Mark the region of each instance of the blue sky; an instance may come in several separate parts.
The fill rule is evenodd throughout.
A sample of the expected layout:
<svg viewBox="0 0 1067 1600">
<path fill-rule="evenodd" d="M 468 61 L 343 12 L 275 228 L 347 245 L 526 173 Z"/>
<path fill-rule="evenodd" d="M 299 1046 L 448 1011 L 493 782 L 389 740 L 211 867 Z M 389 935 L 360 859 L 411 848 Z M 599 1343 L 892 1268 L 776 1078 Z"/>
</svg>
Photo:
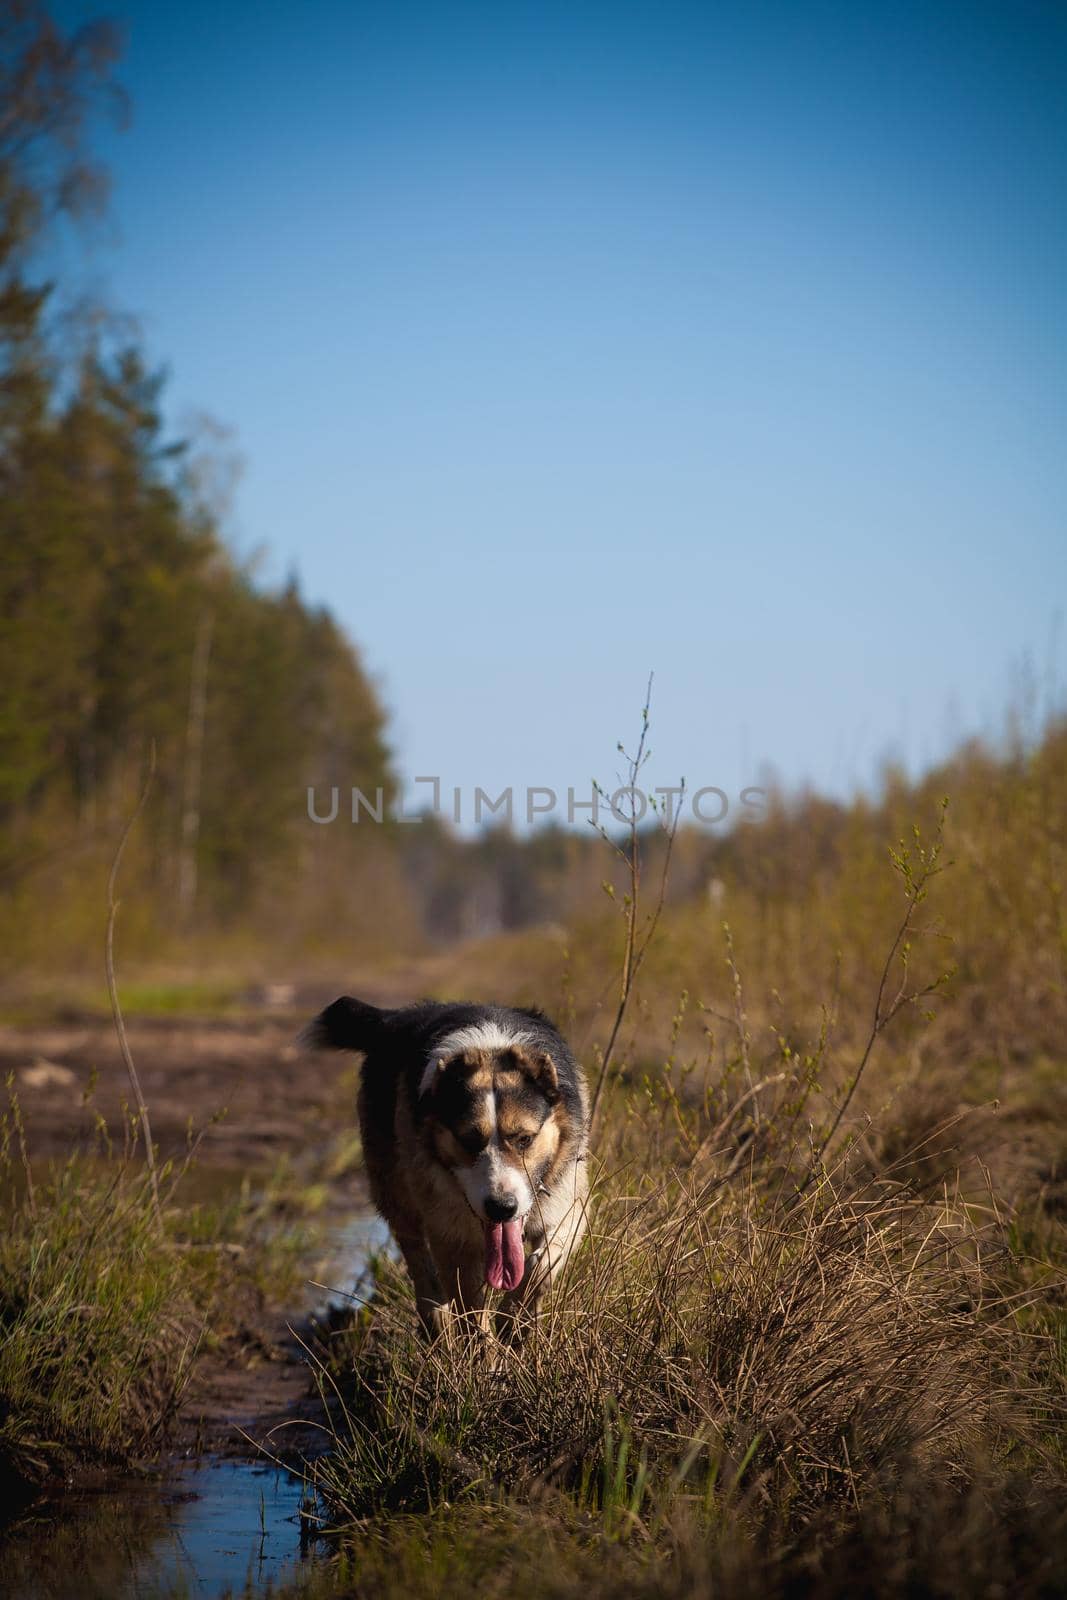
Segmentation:
<svg viewBox="0 0 1067 1600">
<path fill-rule="evenodd" d="M 114 230 L 81 271 L 141 323 L 150 354 L 171 367 L 170 416 L 204 410 L 233 427 L 246 466 L 229 533 L 241 553 L 266 544 L 265 581 L 297 571 L 306 596 L 338 614 L 382 687 L 401 770 L 465 786 L 609 783 L 655 668 L 653 778 L 738 789 L 772 767 L 784 781 L 848 794 L 892 754 L 919 770 L 971 730 L 996 730 L 1025 657 L 1041 682 L 1063 679 L 1067 488 L 1067 12 L 1057 3 L 566 4 L 136 3 L 114 12 L 127 25 L 131 129 L 102 141 L 114 175 Z M 58 14 L 76 22 L 96 9 L 65 2 Z"/>
</svg>

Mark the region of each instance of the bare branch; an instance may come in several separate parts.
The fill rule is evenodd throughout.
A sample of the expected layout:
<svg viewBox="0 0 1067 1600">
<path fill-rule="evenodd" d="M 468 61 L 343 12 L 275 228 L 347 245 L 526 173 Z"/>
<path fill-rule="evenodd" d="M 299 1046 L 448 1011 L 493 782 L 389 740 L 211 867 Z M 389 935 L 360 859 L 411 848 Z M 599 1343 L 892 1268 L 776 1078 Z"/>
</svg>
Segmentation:
<svg viewBox="0 0 1067 1600">
<path fill-rule="evenodd" d="M 674 808 L 667 830 L 667 843 L 656 902 L 643 928 L 639 924 L 641 885 L 641 865 L 637 807 L 633 792 L 638 776 L 648 757 L 646 746 L 650 723 L 650 707 L 653 679 L 650 673 L 643 707 L 641 733 L 635 754 L 629 758 L 628 786 L 631 791 L 629 821 L 625 848 L 621 848 L 608 837 L 608 842 L 625 861 L 629 878 L 629 890 L 625 902 L 626 930 L 618 1002 L 612 1026 L 601 1061 L 590 1113 L 590 1139 L 595 1132 L 605 1089 L 636 978 L 658 925 L 665 900 L 675 837 L 681 813 L 681 804 Z"/>
</svg>

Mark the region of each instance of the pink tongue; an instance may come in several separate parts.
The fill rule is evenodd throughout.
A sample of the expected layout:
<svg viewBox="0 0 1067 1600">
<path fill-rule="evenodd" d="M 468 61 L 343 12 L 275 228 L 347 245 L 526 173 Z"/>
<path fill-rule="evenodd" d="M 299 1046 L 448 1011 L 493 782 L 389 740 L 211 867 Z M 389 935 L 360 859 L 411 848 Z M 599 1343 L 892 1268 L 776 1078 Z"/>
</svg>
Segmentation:
<svg viewBox="0 0 1067 1600">
<path fill-rule="evenodd" d="M 485 1228 L 486 1251 L 485 1268 L 485 1280 L 491 1288 L 510 1290 L 517 1288 L 523 1278 L 525 1263 L 522 1241 L 522 1223 L 516 1220 L 504 1224 L 488 1223 Z"/>
</svg>

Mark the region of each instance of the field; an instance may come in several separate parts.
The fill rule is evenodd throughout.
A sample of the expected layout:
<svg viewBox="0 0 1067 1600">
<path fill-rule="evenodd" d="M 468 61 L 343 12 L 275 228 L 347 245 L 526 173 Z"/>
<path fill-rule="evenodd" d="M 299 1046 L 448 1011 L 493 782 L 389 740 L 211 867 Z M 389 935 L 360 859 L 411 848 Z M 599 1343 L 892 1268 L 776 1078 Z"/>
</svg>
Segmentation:
<svg viewBox="0 0 1067 1600">
<path fill-rule="evenodd" d="M 605 856 L 606 891 L 584 920 L 316 982 L 251 986 L 144 972 L 126 990 L 130 1043 L 152 1118 L 163 1198 L 159 1215 L 136 1143 L 136 1113 L 102 992 L 27 986 L 10 995 L 0 1048 L 14 1095 L 5 1128 L 12 1224 L 3 1255 L 3 1453 L 11 1480 L 34 1489 L 93 1467 L 127 1471 L 176 1450 L 249 1452 L 241 1428 L 304 1472 L 326 1534 L 297 1587 L 315 1595 L 440 1593 L 473 1585 L 490 1594 L 856 1594 L 901 1595 L 1061 1593 L 1065 1550 L 1063 1412 L 1067 1383 L 1063 1230 L 1067 1209 L 1064 934 L 1060 895 L 1067 740 L 1056 730 L 1038 748 L 996 758 L 972 750 L 922 788 L 830 817 L 810 801 L 754 827 L 704 893 L 661 901 L 662 837 Z M 426 1351 L 402 1274 L 382 1256 L 372 1297 L 305 1329 L 303 1349 L 286 1334 L 332 1218 L 363 1205 L 352 1116 L 353 1064 L 304 1056 L 292 1043 L 299 1023 L 340 986 L 381 1001 L 463 992 L 544 1004 L 562 1020 L 603 1092 L 594 1144 L 590 1239 L 537 1335 L 519 1350 L 491 1349 L 473 1329 Z"/>
</svg>

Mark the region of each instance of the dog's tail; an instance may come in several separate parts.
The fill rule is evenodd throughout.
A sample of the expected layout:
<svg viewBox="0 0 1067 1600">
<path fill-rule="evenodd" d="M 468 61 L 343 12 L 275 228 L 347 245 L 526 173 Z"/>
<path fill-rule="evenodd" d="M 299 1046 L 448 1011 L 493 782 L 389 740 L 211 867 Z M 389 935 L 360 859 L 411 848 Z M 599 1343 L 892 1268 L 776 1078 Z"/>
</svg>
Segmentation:
<svg viewBox="0 0 1067 1600">
<path fill-rule="evenodd" d="M 343 996 L 332 1003 L 304 1028 L 298 1037 L 298 1044 L 307 1049 L 369 1051 L 380 1037 L 387 1013 L 354 997 Z"/>
</svg>

